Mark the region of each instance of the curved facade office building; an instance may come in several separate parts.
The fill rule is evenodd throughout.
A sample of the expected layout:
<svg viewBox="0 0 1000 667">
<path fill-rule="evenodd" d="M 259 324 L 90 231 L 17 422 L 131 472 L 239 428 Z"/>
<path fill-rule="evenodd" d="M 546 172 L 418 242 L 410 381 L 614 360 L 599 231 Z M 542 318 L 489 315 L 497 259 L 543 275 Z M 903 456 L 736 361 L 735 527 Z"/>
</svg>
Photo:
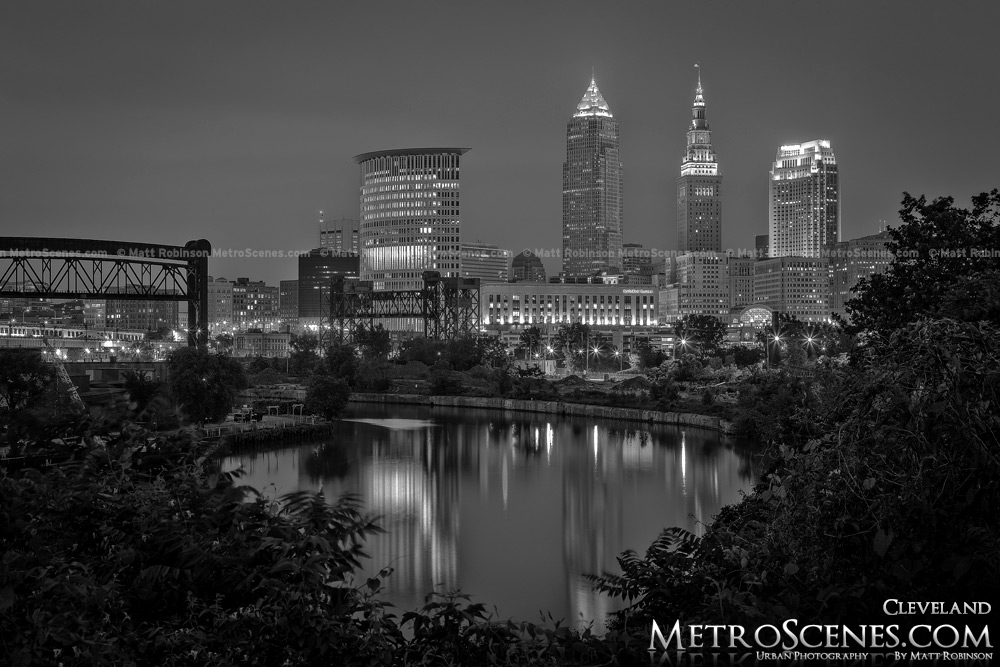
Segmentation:
<svg viewBox="0 0 1000 667">
<path fill-rule="evenodd" d="M 362 154 L 354 158 L 361 170 L 360 251 L 360 280 L 371 281 L 374 290 L 414 290 L 423 288 L 422 272 L 435 269 L 443 276 L 460 276 L 460 156 L 470 149 L 464 148 L 413 148 L 381 151 Z"/>
</svg>

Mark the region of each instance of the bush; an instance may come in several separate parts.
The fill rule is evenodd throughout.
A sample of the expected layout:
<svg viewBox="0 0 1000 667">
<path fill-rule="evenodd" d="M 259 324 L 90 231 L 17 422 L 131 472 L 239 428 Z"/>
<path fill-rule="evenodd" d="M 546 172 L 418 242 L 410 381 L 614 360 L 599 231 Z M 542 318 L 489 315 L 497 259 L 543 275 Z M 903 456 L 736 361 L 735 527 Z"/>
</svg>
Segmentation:
<svg viewBox="0 0 1000 667">
<path fill-rule="evenodd" d="M 616 626 L 643 627 L 658 618 L 683 618 L 684 622 L 779 623 L 790 617 L 808 617 L 818 623 L 864 622 L 882 617 L 882 601 L 900 595 L 923 600 L 994 600 L 1000 593 L 1000 465 L 995 434 L 1000 431 L 1000 414 L 992 408 L 1000 393 L 1000 327 L 940 320 L 911 324 L 874 349 L 871 363 L 823 377 L 819 389 L 776 376 L 760 378 L 751 396 L 741 395 L 741 408 L 756 402 L 781 405 L 771 434 L 779 444 L 778 458 L 754 494 L 723 510 L 701 538 L 676 528 L 665 532 L 641 558 L 630 551 L 620 557 L 623 575 L 594 578 L 606 591 L 640 601 L 616 617 Z"/>
<path fill-rule="evenodd" d="M 333 420 L 340 416 L 346 407 L 350 396 L 351 388 L 345 380 L 325 374 L 317 373 L 311 377 L 307 386 L 306 396 L 303 407 L 306 412 L 319 415 L 327 420 Z"/>
</svg>

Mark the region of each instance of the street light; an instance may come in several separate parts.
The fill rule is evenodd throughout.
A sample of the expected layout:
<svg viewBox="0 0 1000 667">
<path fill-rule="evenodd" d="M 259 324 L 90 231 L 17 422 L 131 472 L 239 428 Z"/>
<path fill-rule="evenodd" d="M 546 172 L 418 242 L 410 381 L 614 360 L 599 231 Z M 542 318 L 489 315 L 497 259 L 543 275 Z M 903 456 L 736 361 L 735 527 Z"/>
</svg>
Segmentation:
<svg viewBox="0 0 1000 667">
<path fill-rule="evenodd" d="M 619 358 L 620 362 L 620 375 L 623 375 L 623 356 L 620 349 L 616 349 L 614 353 L 614 356 Z"/>
</svg>

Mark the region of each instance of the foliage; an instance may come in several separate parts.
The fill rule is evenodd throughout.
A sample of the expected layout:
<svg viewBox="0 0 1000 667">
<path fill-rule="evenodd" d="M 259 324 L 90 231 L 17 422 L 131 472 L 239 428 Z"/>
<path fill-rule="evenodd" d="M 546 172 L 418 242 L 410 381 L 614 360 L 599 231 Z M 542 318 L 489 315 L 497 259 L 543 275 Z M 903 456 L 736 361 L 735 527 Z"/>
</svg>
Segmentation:
<svg viewBox="0 0 1000 667">
<path fill-rule="evenodd" d="M 953 197 L 940 197 L 929 203 L 924 196 L 916 198 L 905 192 L 900 212 L 901 226 L 889 229 L 888 250 L 894 254 L 894 259 L 885 271 L 860 282 L 854 290 L 856 296 L 846 304 L 852 332 L 866 332 L 885 337 L 925 314 L 937 312 L 948 301 L 945 297 L 955 286 L 963 281 L 997 269 L 997 259 L 984 252 L 1000 248 L 1000 191 L 995 190 L 972 197 L 972 210 L 955 207 Z M 994 311 L 992 322 L 996 324 L 998 311 Z"/>
<path fill-rule="evenodd" d="M 300 334 L 292 334 L 290 344 L 292 350 L 288 362 L 288 369 L 290 373 L 302 375 L 313 371 L 319 364 L 319 341 L 316 335 L 310 332 Z"/>
<path fill-rule="evenodd" d="M 256 356 L 248 363 L 246 371 L 250 374 L 258 374 L 268 369 L 272 368 L 270 361 L 261 356 Z"/>
<path fill-rule="evenodd" d="M 0 349 L 0 418 L 6 419 L 9 414 L 37 403 L 49 389 L 55 377 L 54 369 L 43 361 L 39 351 L 13 348 Z"/>
<path fill-rule="evenodd" d="M 699 314 L 685 315 L 685 316 L 675 323 L 674 328 L 675 335 L 692 343 L 705 354 L 717 354 L 725 337 L 726 328 L 724 323 L 719 318 L 709 315 Z"/>
<path fill-rule="evenodd" d="M 303 408 L 305 412 L 318 415 L 327 420 L 334 420 L 342 414 L 348 403 L 351 391 L 351 387 L 344 378 L 325 373 L 319 372 L 312 375 L 307 384 L 306 395 Z"/>
<path fill-rule="evenodd" d="M 388 360 L 392 349 L 390 334 L 381 324 L 366 327 L 363 323 L 357 326 L 353 333 L 354 345 L 359 352 L 363 360 Z"/>
<path fill-rule="evenodd" d="M 211 353 L 195 348 L 181 348 L 171 352 L 168 359 L 170 391 L 175 401 L 189 421 L 201 423 L 222 421 L 233 405 L 237 395 L 247 384 L 242 365 L 230 357 Z"/>
<path fill-rule="evenodd" d="M 343 380 L 348 386 L 353 387 L 356 383 L 359 360 L 356 350 L 353 346 L 339 343 L 335 343 L 327 348 L 325 356 L 320 367 L 316 369 L 315 374 L 327 375 Z"/>
<path fill-rule="evenodd" d="M 563 356 L 567 368 L 572 372 L 582 371 L 586 366 L 585 351 L 589 349 L 591 342 L 591 331 L 589 326 L 581 323 L 574 323 L 561 326 L 553 339 L 553 348 Z"/>
<path fill-rule="evenodd" d="M 446 351 L 446 345 L 443 341 L 439 341 L 421 336 L 415 336 L 404 341 L 400 344 L 398 358 L 399 363 L 419 362 L 429 367 L 436 363 Z"/>
<path fill-rule="evenodd" d="M 299 493 L 285 497 L 280 505 L 258 499 L 245 503 L 246 491 L 235 486 L 233 474 L 220 474 L 205 464 L 204 449 L 184 434 L 148 443 L 143 430 L 98 434 L 85 426 L 76 462 L 42 472 L 29 470 L 22 478 L 0 477 L 0 546 L 5 564 L 0 570 L 0 626 L 4 627 L 3 662 L 9 664 L 119 665 L 124 664 L 319 664 L 336 655 L 381 657 L 389 654 L 376 640 L 382 617 L 381 606 L 367 601 L 361 591 L 346 585 L 362 556 L 361 541 L 377 528 L 361 514 L 358 500 L 348 496 L 330 505 L 321 494 Z M 365 618 L 345 623 L 354 611 L 365 611 Z M 383 636 L 391 641 L 398 635 L 391 629 Z"/>
<path fill-rule="evenodd" d="M 637 339 L 633 346 L 633 352 L 630 356 L 630 366 L 632 362 L 631 356 L 636 356 L 635 364 L 642 370 L 656 368 L 669 359 L 667 355 L 660 347 L 651 345 L 648 339 Z"/>
<path fill-rule="evenodd" d="M 429 389 L 432 395 L 438 396 L 453 395 L 461 395 L 463 392 L 463 385 L 458 374 L 451 369 L 450 364 L 442 360 L 432 368 Z"/>
<path fill-rule="evenodd" d="M 673 373 L 667 365 L 663 365 L 648 374 L 649 378 L 652 383 L 649 390 L 649 396 L 655 403 L 657 409 L 663 411 L 669 411 L 676 403 L 680 395 L 680 388 L 674 378 Z"/>
<path fill-rule="evenodd" d="M 129 370 L 124 372 L 124 388 L 129 400 L 129 409 L 136 413 L 142 413 L 155 397 L 162 395 L 164 389 L 163 383 L 147 376 L 145 372 Z"/>
<path fill-rule="evenodd" d="M 738 367 L 742 368 L 755 365 L 763 361 L 765 355 L 763 348 L 753 347 L 747 347 L 742 345 L 738 345 L 731 348 L 730 352 L 733 358 L 733 363 Z"/>
<path fill-rule="evenodd" d="M 674 379 L 681 381 L 687 381 L 696 380 L 704 376 L 704 370 L 702 364 L 694 354 L 688 353 L 682 355 L 674 367 L 673 372 Z"/>
<path fill-rule="evenodd" d="M 741 407 L 765 409 L 761 425 L 773 424 L 766 436 L 778 443 L 778 458 L 754 494 L 722 512 L 701 538 L 676 529 L 664 533 L 642 559 L 630 552 L 619 558 L 624 573 L 596 578 L 601 587 L 633 603 L 615 620 L 618 627 L 637 627 L 653 619 L 680 618 L 686 623 L 716 622 L 760 624 L 799 616 L 830 624 L 879 617 L 883 600 L 896 596 L 927 600 L 993 600 L 1000 594 L 1000 518 L 994 510 L 1000 501 L 999 413 L 993 408 L 1000 397 L 1000 328 L 990 324 L 941 319 L 912 322 L 873 347 L 869 362 L 831 372 L 810 385 L 775 374 L 760 376 L 752 394 L 740 396 Z"/>
<path fill-rule="evenodd" d="M 232 334 L 224 333 L 214 337 L 214 340 L 217 351 L 227 353 L 231 352 L 234 346 L 234 338 Z"/>
<path fill-rule="evenodd" d="M 356 391 L 373 392 L 383 392 L 391 388 L 392 384 L 390 372 L 390 368 L 402 368 L 398 366 L 391 367 L 385 360 L 365 359 L 358 363 L 355 386 Z"/>
<path fill-rule="evenodd" d="M 265 386 L 278 384 L 284 382 L 285 378 L 284 374 L 276 370 L 273 367 L 269 366 L 255 374 L 248 376 L 247 380 L 249 386 Z"/>
<path fill-rule="evenodd" d="M 519 345 L 527 351 L 526 359 L 533 359 L 535 353 L 539 353 L 542 339 L 541 330 L 536 326 L 532 326 L 523 330 L 519 336 Z"/>
</svg>

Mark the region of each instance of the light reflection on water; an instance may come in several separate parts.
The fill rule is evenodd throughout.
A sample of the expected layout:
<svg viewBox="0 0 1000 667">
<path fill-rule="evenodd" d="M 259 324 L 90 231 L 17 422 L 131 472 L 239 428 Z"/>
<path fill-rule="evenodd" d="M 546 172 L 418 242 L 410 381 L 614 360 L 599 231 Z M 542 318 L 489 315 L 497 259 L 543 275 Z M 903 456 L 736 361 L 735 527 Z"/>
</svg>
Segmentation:
<svg viewBox="0 0 1000 667">
<path fill-rule="evenodd" d="M 502 618 L 537 620 L 543 611 L 558 619 L 592 621 L 598 629 L 616 604 L 593 591 L 580 574 L 619 571 L 616 556 L 627 548 L 642 553 L 664 527 L 681 526 L 699 535 L 723 505 L 734 503 L 755 478 L 750 448 L 713 432 L 553 415 L 407 406 L 356 406 L 334 434 L 315 442 L 291 444 L 285 449 L 232 456 L 223 462 L 225 470 L 244 467 L 243 482 L 273 496 L 300 490 L 321 490 L 331 499 L 351 491 L 360 495 L 387 533 L 369 539 L 365 576 L 388 566 L 395 569 L 383 588 L 385 598 L 403 610 L 419 607 L 427 591 L 458 589 L 496 610 Z"/>
</svg>

